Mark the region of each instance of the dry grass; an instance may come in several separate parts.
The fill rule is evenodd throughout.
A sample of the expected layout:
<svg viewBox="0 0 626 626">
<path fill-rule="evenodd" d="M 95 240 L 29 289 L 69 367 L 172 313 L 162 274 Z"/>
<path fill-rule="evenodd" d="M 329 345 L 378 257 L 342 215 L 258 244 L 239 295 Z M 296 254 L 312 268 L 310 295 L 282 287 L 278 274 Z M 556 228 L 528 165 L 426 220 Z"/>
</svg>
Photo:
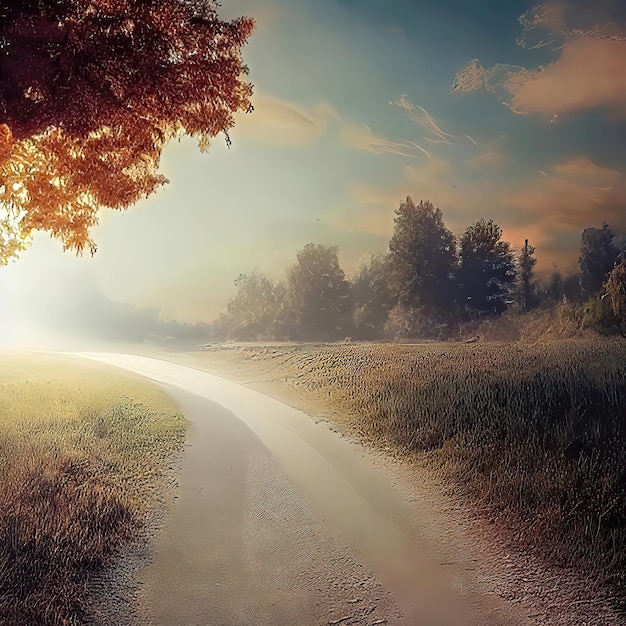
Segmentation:
<svg viewBox="0 0 626 626">
<path fill-rule="evenodd" d="M 17 626 L 79 624 L 87 621 L 90 583 L 98 576 L 123 543 L 138 536 L 161 488 L 161 479 L 183 442 L 184 420 L 164 392 L 135 376 L 118 373 L 98 364 L 45 355 L 4 354 L 0 358 L 0 577 L 0 622 Z"/>
<path fill-rule="evenodd" d="M 626 340 L 597 341 L 577 340 L 535 345 L 508 343 L 401 346 L 366 344 L 339 346 L 299 346 L 276 348 L 238 348 L 243 358 L 267 361 L 275 377 L 302 391 L 330 401 L 368 438 L 415 454 L 456 482 L 489 517 L 503 526 L 518 543 L 554 564 L 582 568 L 623 603 L 626 596 Z"/>
</svg>

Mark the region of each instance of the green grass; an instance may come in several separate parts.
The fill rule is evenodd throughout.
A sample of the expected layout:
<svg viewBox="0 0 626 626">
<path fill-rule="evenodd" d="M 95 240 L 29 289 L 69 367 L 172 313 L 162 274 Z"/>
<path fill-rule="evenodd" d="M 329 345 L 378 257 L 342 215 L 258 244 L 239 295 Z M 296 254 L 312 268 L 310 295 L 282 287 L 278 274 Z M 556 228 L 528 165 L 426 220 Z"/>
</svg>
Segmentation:
<svg viewBox="0 0 626 626">
<path fill-rule="evenodd" d="M 57 356 L 11 353 L 0 355 L 0 547 L 0 622 L 16 626 L 39 624 L 45 625 L 78 624 L 88 621 L 90 584 L 125 543 L 140 535 L 164 488 L 162 479 L 182 445 L 185 424 L 176 407 L 160 389 L 143 380 L 94 363 Z"/>
<path fill-rule="evenodd" d="M 557 565 L 579 567 L 611 592 L 622 606 L 626 598 L 626 340 L 548 342 L 541 345 L 508 343 L 401 346 L 366 344 L 339 346 L 306 346 L 276 349 L 240 348 L 243 358 L 262 358 L 273 364 L 272 375 L 301 391 L 333 403 L 365 437 L 417 456 L 460 486 L 488 516 L 515 537 L 518 545 Z"/>
</svg>

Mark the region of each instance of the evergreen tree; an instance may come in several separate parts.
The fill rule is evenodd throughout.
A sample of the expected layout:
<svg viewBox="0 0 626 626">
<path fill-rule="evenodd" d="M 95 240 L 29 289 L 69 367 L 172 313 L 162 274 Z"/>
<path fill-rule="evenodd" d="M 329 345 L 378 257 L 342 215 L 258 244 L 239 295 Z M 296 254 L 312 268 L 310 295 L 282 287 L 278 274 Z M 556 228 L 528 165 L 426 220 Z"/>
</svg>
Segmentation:
<svg viewBox="0 0 626 626">
<path fill-rule="evenodd" d="M 535 251 L 534 247 L 529 245 L 527 238 L 517 258 L 518 271 L 517 300 L 522 311 L 526 311 L 536 306 L 537 302 L 536 287 L 533 280 L 534 274 L 534 268 L 537 261 L 534 255 Z"/>
</svg>

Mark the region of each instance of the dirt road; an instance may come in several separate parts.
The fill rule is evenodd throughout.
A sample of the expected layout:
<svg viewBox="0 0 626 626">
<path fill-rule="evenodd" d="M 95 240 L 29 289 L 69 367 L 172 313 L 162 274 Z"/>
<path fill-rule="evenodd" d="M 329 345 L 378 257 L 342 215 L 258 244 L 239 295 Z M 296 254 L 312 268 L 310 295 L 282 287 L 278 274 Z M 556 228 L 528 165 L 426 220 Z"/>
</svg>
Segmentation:
<svg viewBox="0 0 626 626">
<path fill-rule="evenodd" d="M 160 360 L 124 354 L 89 354 L 82 355 L 139 373 L 163 385 L 178 402 L 190 422 L 175 505 L 155 543 L 153 563 L 141 574 L 144 617 L 149 624 L 190 626 L 211 625 L 336 625 L 421 624 L 427 626 L 524 625 L 533 623 L 516 607 L 478 584 L 461 546 L 431 544 L 433 520 L 418 502 L 408 502 L 398 495 L 386 473 L 376 470 L 368 452 L 295 409 L 275 399 L 206 372 Z"/>
</svg>

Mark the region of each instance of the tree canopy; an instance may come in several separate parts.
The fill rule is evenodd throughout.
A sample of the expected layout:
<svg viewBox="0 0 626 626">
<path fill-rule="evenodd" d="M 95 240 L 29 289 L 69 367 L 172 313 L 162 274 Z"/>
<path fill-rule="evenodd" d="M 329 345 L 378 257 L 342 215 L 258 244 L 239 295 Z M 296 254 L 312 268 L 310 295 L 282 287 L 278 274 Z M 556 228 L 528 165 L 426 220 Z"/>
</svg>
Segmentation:
<svg viewBox="0 0 626 626">
<path fill-rule="evenodd" d="M 468 227 L 461 237 L 459 255 L 460 264 L 458 273 L 459 283 L 464 308 L 468 311 L 480 313 L 492 313 L 499 314 L 506 310 L 510 286 L 515 280 L 515 270 L 514 261 L 509 242 L 503 241 L 501 228 L 491 220 L 487 221 L 481 219 Z"/>
<path fill-rule="evenodd" d="M 391 285 L 392 271 L 389 255 L 381 255 L 372 256 L 369 262 L 361 265 L 351 284 L 352 302 L 354 307 L 353 320 L 355 334 L 361 338 L 375 338 L 380 336 L 390 311 L 396 303 Z"/>
<path fill-rule="evenodd" d="M 604 223 L 602 228 L 587 228 L 582 232 L 579 262 L 581 274 L 581 285 L 584 297 L 588 297 L 599 292 L 609 273 L 613 268 L 620 251 L 614 244 L 616 233 L 608 224 Z"/>
<path fill-rule="evenodd" d="M 201 149 L 208 148 L 209 140 L 223 132 L 227 137 L 237 111 L 251 111 L 252 85 L 246 82 L 241 52 L 253 29 L 253 20 L 243 17 L 228 23 L 219 19 L 215 3 L 209 0 L 22 0 L 0 3 L 0 203 L 3 214 L 0 220 L 0 261 L 5 263 L 22 249 L 33 230 L 43 230 L 60 239 L 65 249 L 96 251 L 89 232 L 100 208 L 125 209 L 168 181 L 158 172 L 162 149 L 169 140 L 184 133 L 197 139 Z"/>
<path fill-rule="evenodd" d="M 227 311 L 220 321 L 225 327 L 230 338 L 242 341 L 250 341 L 266 339 L 272 336 L 275 332 L 276 320 L 282 306 L 284 294 L 284 288 L 282 284 L 276 283 L 257 271 L 248 275 L 242 274 L 234 281 L 237 291 L 235 295 L 227 304 Z"/>
<path fill-rule="evenodd" d="M 328 247 L 310 243 L 297 253 L 297 263 L 289 270 L 285 298 L 285 305 L 287 321 L 293 328 L 293 332 L 301 338 L 337 338 L 345 335 L 350 326 L 351 303 L 350 298 L 350 286 L 339 263 L 337 246 Z"/>
<path fill-rule="evenodd" d="M 394 220 L 394 233 L 389 244 L 390 253 L 395 272 L 394 291 L 398 301 L 403 305 L 442 308 L 449 307 L 454 297 L 452 288 L 452 275 L 456 262 L 455 236 L 444 225 L 441 210 L 428 201 L 416 205 L 409 196 L 405 202 L 401 202 Z"/>
</svg>

